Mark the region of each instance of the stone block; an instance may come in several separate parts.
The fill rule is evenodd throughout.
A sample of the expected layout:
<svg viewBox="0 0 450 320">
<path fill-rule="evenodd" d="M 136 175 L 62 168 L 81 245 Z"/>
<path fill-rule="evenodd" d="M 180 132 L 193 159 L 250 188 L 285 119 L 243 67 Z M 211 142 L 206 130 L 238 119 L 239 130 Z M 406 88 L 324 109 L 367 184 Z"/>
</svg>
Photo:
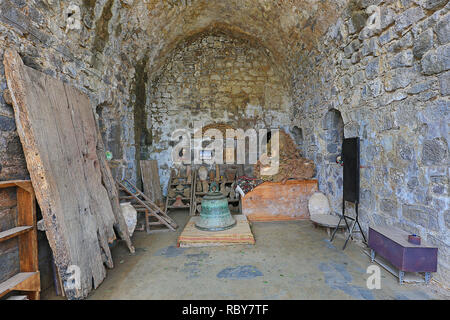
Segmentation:
<svg viewBox="0 0 450 320">
<path fill-rule="evenodd" d="M 16 129 L 15 119 L 1 115 L 0 116 L 0 131 L 15 131 Z"/>
<path fill-rule="evenodd" d="M 390 42 L 395 39 L 398 39 L 398 37 L 396 33 L 391 29 L 388 29 L 387 31 L 380 35 L 379 40 L 380 45 L 382 46 Z"/>
<path fill-rule="evenodd" d="M 430 28 L 418 35 L 414 42 L 413 53 L 415 58 L 421 59 L 424 54 L 433 47 L 433 30 Z"/>
<path fill-rule="evenodd" d="M 413 52 L 410 48 L 408 50 L 400 52 L 393 57 L 389 60 L 389 64 L 392 69 L 400 68 L 401 67 L 407 67 L 412 66 L 414 58 L 413 56 Z"/>
<path fill-rule="evenodd" d="M 438 40 L 440 44 L 447 44 L 450 40 L 450 13 L 447 13 L 436 25 L 434 29 L 437 35 Z"/>
<path fill-rule="evenodd" d="M 378 38 L 374 37 L 375 38 L 366 39 L 363 43 L 361 50 L 361 52 L 362 56 L 366 56 L 370 54 L 375 55 L 373 56 L 378 56 L 379 45 L 378 42 Z"/>
<path fill-rule="evenodd" d="M 449 44 L 438 47 L 435 51 L 430 51 L 426 53 L 423 57 L 421 61 L 422 71 L 423 74 L 428 75 L 436 74 L 450 69 L 450 44 Z"/>
<path fill-rule="evenodd" d="M 432 88 L 432 82 L 430 81 L 424 81 L 426 82 L 422 82 L 412 85 L 411 87 L 408 91 L 409 94 L 417 94 L 423 92 Z"/>
<path fill-rule="evenodd" d="M 448 147 L 447 143 L 444 138 L 434 138 L 436 139 L 425 140 L 422 145 L 422 163 L 426 165 L 435 165 L 444 163 L 444 162 L 447 157 L 448 151 Z"/>
<path fill-rule="evenodd" d="M 450 210 L 446 210 L 443 214 L 445 223 L 447 229 L 450 229 Z"/>
<path fill-rule="evenodd" d="M 344 48 L 344 54 L 345 58 L 350 58 L 354 52 L 358 50 L 361 45 L 360 41 L 357 39 L 354 40 Z"/>
<path fill-rule="evenodd" d="M 377 77 L 379 73 L 380 67 L 380 60 L 378 57 L 369 61 L 369 62 L 366 67 L 365 72 L 366 70 L 366 77 L 371 80 Z"/>
<path fill-rule="evenodd" d="M 389 92 L 392 91 L 396 90 L 400 88 L 404 88 L 410 84 L 415 75 L 413 68 L 399 68 L 391 71 L 386 74 L 385 81 L 385 90 Z"/>
<path fill-rule="evenodd" d="M 408 27 L 422 19 L 425 15 L 424 10 L 420 7 L 414 7 L 409 9 L 408 9 L 399 14 L 396 18 L 395 27 L 394 27 L 396 32 L 402 32 Z"/>
<path fill-rule="evenodd" d="M 391 8 L 383 6 L 381 9 L 381 29 L 383 30 L 390 26 L 395 20 L 395 12 Z"/>
<path fill-rule="evenodd" d="M 446 95 L 450 95 L 450 71 L 447 71 L 439 76 L 440 91 L 441 95 L 445 96 Z"/>
<path fill-rule="evenodd" d="M 448 195 L 449 187 L 449 180 L 447 176 L 432 176 L 431 178 L 430 176 L 431 184 L 431 192 L 438 195 Z"/>
<path fill-rule="evenodd" d="M 437 213 L 432 209 L 428 207 L 421 205 L 410 205 L 404 204 L 402 207 L 402 216 L 406 219 L 425 228 L 437 231 L 439 227 L 437 220 Z"/>
<path fill-rule="evenodd" d="M 380 211 L 391 216 L 396 217 L 397 215 L 398 206 L 396 201 L 389 199 L 381 199 L 380 204 Z"/>
<path fill-rule="evenodd" d="M 421 6 L 426 9 L 428 10 L 432 10 L 437 9 L 445 5 L 448 1 L 449 0 L 422 0 L 421 2 Z"/>
<path fill-rule="evenodd" d="M 413 37 L 411 32 L 407 32 L 403 37 L 396 41 L 392 42 L 392 43 L 387 49 L 388 52 L 397 52 L 413 46 L 413 41 L 414 43 Z"/>
<path fill-rule="evenodd" d="M 376 79 L 367 83 L 363 88 L 361 94 L 363 99 L 366 100 L 370 98 L 376 97 L 380 95 L 381 94 L 383 89 L 383 85 L 380 79 Z"/>
</svg>

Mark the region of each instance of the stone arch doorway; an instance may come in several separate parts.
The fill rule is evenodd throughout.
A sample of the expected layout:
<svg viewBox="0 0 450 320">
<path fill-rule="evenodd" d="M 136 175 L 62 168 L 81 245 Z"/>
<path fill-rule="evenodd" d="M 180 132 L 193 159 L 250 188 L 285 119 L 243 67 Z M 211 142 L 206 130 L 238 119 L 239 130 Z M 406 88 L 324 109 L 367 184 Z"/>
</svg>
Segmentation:
<svg viewBox="0 0 450 320">
<path fill-rule="evenodd" d="M 286 82 L 287 76 L 282 66 L 266 48 L 255 39 L 251 39 L 246 35 L 241 35 L 224 30 L 213 28 L 189 37 L 179 42 L 167 56 L 162 67 L 149 78 L 148 87 L 147 113 L 151 118 L 153 144 L 149 151 L 152 158 L 157 160 L 165 172 L 161 176 L 163 185 L 168 177 L 169 169 L 173 164 L 170 157 L 171 151 L 166 149 L 170 143 L 171 133 L 181 129 L 192 130 L 198 121 L 204 124 L 215 123 L 223 123 L 237 129 L 245 130 L 287 126 L 290 122 L 289 115 L 291 100 L 290 84 Z"/>
</svg>

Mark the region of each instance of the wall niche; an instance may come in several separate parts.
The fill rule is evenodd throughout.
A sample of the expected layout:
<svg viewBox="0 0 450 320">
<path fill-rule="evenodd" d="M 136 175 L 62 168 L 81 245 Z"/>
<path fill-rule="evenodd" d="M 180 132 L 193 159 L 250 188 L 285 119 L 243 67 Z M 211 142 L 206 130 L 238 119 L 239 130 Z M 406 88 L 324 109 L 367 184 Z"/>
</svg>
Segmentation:
<svg viewBox="0 0 450 320">
<path fill-rule="evenodd" d="M 341 152 L 342 144 L 344 137 L 344 124 L 342 116 L 339 110 L 333 109 L 327 112 L 324 119 L 324 127 L 326 139 L 326 160 L 330 163 L 335 163 L 337 157 Z"/>
<path fill-rule="evenodd" d="M 303 145 L 304 141 L 303 134 L 303 130 L 297 126 L 295 126 L 291 128 L 291 132 L 293 136 L 294 140 L 299 148 L 302 152 L 303 154 Z"/>
</svg>

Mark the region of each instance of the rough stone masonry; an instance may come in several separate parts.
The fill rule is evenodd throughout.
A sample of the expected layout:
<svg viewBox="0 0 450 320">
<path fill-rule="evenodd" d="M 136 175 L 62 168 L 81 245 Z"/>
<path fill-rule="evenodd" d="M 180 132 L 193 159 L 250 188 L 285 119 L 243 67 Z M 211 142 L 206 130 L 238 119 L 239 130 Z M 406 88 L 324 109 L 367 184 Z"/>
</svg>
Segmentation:
<svg viewBox="0 0 450 320">
<path fill-rule="evenodd" d="M 366 232 L 369 224 L 389 224 L 417 234 L 439 247 L 439 268 L 435 278 L 448 287 L 450 282 L 450 244 L 448 127 L 450 60 L 449 28 L 449 0 L 334 0 L 324 1 L 302 0 L 184 0 L 180 1 L 86 0 L 61 1 L 49 0 L 1 0 L 0 5 L 0 60 L 5 47 L 14 47 L 21 55 L 25 64 L 74 85 L 90 96 L 108 150 L 114 155 L 111 164 L 115 176 L 135 179 L 140 175 L 139 160 L 149 158 L 161 160 L 160 177 L 167 179 L 170 130 L 179 126 L 191 126 L 194 120 L 204 117 L 205 122 L 225 122 L 235 127 L 274 127 L 288 129 L 301 145 L 303 155 L 316 161 L 319 188 L 330 198 L 334 212 L 340 212 L 342 177 L 341 167 L 335 163 L 343 137 L 359 136 L 361 140 L 361 216 Z M 28 175 L 7 92 L 3 69 L 0 64 L 0 180 L 21 179 Z M 0 227 L 12 222 L 16 204 L 12 195 L 0 194 Z M 67 31 L 67 22 L 72 13 L 69 4 L 80 8 L 80 29 Z M 0 261 L 0 278 L 14 270 L 17 260 L 8 257 L 8 267 Z M 11 257 L 17 256 L 14 243 L 0 249 L 0 255 L 5 252 Z"/>
</svg>

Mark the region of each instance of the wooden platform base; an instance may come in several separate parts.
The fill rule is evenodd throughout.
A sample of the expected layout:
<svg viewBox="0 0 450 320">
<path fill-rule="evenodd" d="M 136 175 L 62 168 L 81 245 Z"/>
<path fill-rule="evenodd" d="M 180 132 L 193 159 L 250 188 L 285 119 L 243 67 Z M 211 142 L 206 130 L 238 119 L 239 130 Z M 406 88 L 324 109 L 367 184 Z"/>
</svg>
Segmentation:
<svg viewBox="0 0 450 320">
<path fill-rule="evenodd" d="M 179 237 L 177 243 L 178 247 L 190 247 L 213 246 L 220 246 L 242 244 L 255 244 L 255 240 L 250 228 L 247 218 L 243 215 L 233 215 L 237 222 L 236 226 L 228 230 L 214 232 L 202 231 L 196 228 L 195 224 L 199 216 L 195 216 L 190 219 L 186 225 L 185 228 Z"/>
</svg>

